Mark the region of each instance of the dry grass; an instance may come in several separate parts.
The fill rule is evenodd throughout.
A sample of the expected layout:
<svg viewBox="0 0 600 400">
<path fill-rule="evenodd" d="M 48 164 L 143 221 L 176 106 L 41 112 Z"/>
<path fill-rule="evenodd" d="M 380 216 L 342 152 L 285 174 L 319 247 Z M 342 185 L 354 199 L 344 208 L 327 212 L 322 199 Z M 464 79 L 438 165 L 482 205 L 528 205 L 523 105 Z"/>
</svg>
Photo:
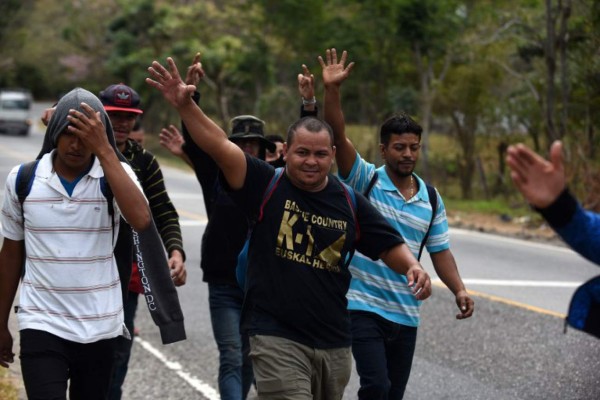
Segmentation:
<svg viewBox="0 0 600 400">
<path fill-rule="evenodd" d="M 13 382 L 10 376 L 10 372 L 7 369 L 0 367 L 0 399 L 5 400 L 18 400 L 18 391 Z"/>
</svg>

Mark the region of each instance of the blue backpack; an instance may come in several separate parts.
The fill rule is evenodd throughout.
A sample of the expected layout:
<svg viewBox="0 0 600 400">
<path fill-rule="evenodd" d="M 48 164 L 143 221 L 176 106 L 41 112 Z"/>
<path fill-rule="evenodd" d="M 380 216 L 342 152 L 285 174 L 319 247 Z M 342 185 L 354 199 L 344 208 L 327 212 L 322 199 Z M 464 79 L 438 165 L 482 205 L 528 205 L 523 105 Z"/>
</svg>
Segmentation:
<svg viewBox="0 0 600 400">
<path fill-rule="evenodd" d="M 242 249 L 239 254 L 236 269 L 236 278 L 241 288 L 245 290 L 246 278 L 246 274 L 248 266 L 248 252 L 250 239 L 254 225 L 262 220 L 264 207 L 272 195 L 279 183 L 284 173 L 285 166 L 275 169 L 275 173 L 271 179 L 264 193 L 262 202 L 260 206 L 257 220 L 249 227 L 247 238 Z M 356 241 L 358 241 L 360 234 L 360 229 L 356 213 L 356 200 L 354 190 L 342 182 L 338 180 L 343 189 L 351 209 L 353 216 L 357 232 L 356 235 Z M 348 255 L 345 264 L 346 268 L 348 266 L 354 253 L 354 248 Z"/>
<path fill-rule="evenodd" d="M 579 287 L 575 292 L 570 302 L 568 313 L 565 322 L 565 332 L 567 325 L 579 330 L 583 331 L 600 339 L 600 275 L 591 279 Z"/>
</svg>

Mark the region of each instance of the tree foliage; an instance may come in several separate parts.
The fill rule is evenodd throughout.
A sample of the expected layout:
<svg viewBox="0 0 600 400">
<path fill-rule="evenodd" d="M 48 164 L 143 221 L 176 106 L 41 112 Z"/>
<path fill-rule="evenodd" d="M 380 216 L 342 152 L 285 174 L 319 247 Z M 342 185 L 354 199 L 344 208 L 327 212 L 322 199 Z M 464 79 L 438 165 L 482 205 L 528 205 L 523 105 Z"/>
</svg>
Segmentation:
<svg viewBox="0 0 600 400">
<path fill-rule="evenodd" d="M 439 170 L 429 170 L 429 134 L 450 134 L 457 146 L 444 156 L 448 174 L 456 174 L 464 198 L 483 195 L 475 189 L 478 175 L 492 179 L 497 193 L 506 192 L 501 149 L 495 160 L 485 160 L 480 153 L 482 143 L 493 138 L 500 143 L 499 150 L 516 140 L 526 140 L 542 152 L 554 137 L 563 137 L 576 166 L 572 173 L 584 185 L 593 180 L 600 139 L 596 128 L 600 123 L 600 2 L 593 0 L 445 0 L 400 0 L 378 1 L 355 0 L 307 1 L 279 0 L 210 0 L 199 2 L 184 0 L 47 0 L 43 2 L 6 0 L 0 3 L 0 85 L 29 87 L 37 97 L 55 98 L 77 85 L 96 92 L 111 83 L 126 82 L 142 95 L 147 131 L 158 131 L 161 126 L 176 121 L 176 115 L 144 81 L 151 61 L 174 57 L 183 75 L 196 52 L 200 52 L 207 77 L 200 85 L 203 108 L 226 129 L 232 116 L 252 113 L 267 121 L 267 132 L 282 134 L 298 113 L 299 101 L 295 78 L 305 63 L 317 79 L 317 95 L 321 98 L 319 56 L 328 48 L 345 49 L 356 64 L 349 80 L 344 84 L 343 101 L 347 123 L 367 125 L 365 134 L 371 135 L 384 118 L 399 111 L 411 113 L 424 127 L 421 173 L 435 183 Z M 377 138 L 372 136 L 373 155 Z"/>
</svg>

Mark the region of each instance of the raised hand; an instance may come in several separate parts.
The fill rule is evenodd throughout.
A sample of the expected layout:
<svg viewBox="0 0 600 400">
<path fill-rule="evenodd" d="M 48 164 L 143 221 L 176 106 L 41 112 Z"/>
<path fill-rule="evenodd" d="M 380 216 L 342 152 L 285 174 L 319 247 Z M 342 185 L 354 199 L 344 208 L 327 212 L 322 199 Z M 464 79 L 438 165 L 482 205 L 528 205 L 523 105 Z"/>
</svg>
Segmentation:
<svg viewBox="0 0 600 400">
<path fill-rule="evenodd" d="M 205 75 L 205 73 L 202 67 L 202 63 L 200 61 L 201 55 L 198 51 L 195 56 L 191 65 L 187 69 L 186 77 L 185 82 L 186 84 L 191 85 L 197 86 L 202 79 Z"/>
<path fill-rule="evenodd" d="M 297 75 L 298 83 L 298 89 L 301 96 L 304 100 L 309 101 L 313 100 L 315 96 L 314 83 L 314 75 L 310 73 L 308 67 L 304 64 L 302 65 L 303 73 Z"/>
<path fill-rule="evenodd" d="M 506 160 L 511 170 L 511 177 L 516 186 L 530 204 L 539 208 L 545 208 L 552 204 L 566 187 L 566 182 L 563 158 L 562 153 L 562 143 L 556 140 L 552 145 L 550 151 L 550 160 L 548 161 L 523 144 L 517 144 L 508 148 Z"/>
<path fill-rule="evenodd" d="M 184 153 L 182 147 L 185 141 L 182 135 L 178 129 L 173 125 L 169 125 L 169 127 L 162 129 L 159 135 L 159 142 L 161 146 L 162 146 L 175 156 L 182 157 Z"/>
<path fill-rule="evenodd" d="M 187 106 L 195 105 L 191 97 L 196 88 L 194 85 L 188 85 L 182 80 L 175 63 L 171 57 L 167 57 L 168 70 L 155 60 L 148 69 L 151 78 L 146 78 L 146 82 L 151 86 L 157 89 L 162 93 L 164 98 L 177 109 Z"/>
<path fill-rule="evenodd" d="M 344 50 L 338 63 L 336 48 L 326 49 L 326 58 L 325 62 L 321 56 L 317 58 L 322 67 L 322 75 L 324 86 L 332 85 L 339 86 L 348 77 L 350 72 L 354 66 L 354 62 L 351 62 L 347 65 L 345 65 L 347 60 L 347 52 Z"/>
</svg>

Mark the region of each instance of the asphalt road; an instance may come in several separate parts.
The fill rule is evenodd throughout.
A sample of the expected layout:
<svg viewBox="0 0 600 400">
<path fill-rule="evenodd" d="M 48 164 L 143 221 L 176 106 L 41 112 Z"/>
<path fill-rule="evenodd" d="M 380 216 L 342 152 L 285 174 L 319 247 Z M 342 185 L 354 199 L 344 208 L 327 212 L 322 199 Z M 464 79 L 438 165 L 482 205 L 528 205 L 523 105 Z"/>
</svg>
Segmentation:
<svg viewBox="0 0 600 400">
<path fill-rule="evenodd" d="M 412 372 L 405 399 L 600 399 L 600 341 L 570 328 L 564 333 L 564 318 L 570 297 L 576 286 L 599 272 L 598 268 L 567 249 L 460 230 L 451 230 L 452 247 L 464 280 L 475 297 L 476 311 L 473 318 L 463 321 L 455 321 L 456 307 L 448 289 L 436 285 L 433 296 L 422 306 L 422 320 Z M 204 229 L 205 217 L 199 186 L 191 173 L 163 167 L 168 189 L 180 214 L 187 256 L 188 283 L 178 291 L 186 320 L 187 341 L 165 346 L 161 345 L 159 333 L 142 304 L 136 321 L 142 332 L 136 339 L 123 399 L 218 399 L 217 386 L 218 356 L 211 329 L 207 300 L 208 294 L 199 269 L 199 242 Z M 26 138 L 0 136 L 0 187 L 12 165 L 32 159 L 39 149 L 42 135 L 39 131 Z M 358 380 L 354 372 L 344 399 L 356 398 Z M 422 264 L 434 275 L 429 262 L 425 259 Z M 13 336 L 17 329 L 12 317 Z"/>
</svg>

